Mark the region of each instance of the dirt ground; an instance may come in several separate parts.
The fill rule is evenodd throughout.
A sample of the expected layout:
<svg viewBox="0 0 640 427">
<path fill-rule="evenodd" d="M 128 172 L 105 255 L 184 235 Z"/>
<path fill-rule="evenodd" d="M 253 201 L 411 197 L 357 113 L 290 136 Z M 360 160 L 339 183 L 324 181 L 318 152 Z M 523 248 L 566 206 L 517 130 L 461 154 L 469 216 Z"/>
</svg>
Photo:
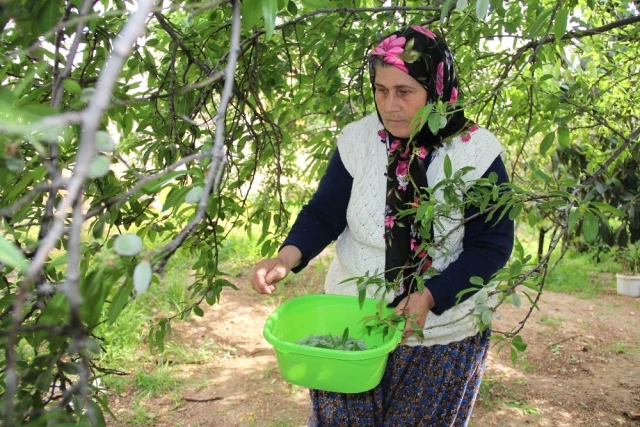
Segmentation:
<svg viewBox="0 0 640 427">
<path fill-rule="evenodd" d="M 540 301 L 540 312 L 535 310 L 521 334 L 529 346 L 517 367 L 511 363 L 508 349 L 499 353 L 492 347 L 486 375 L 470 426 L 601 426 L 640 425 L 640 299 L 619 296 L 613 291 L 607 291 L 599 297 L 587 300 L 546 291 Z M 273 350 L 262 336 L 264 321 L 279 303 L 293 296 L 318 291 L 303 274 L 271 297 L 254 294 L 245 275 L 233 279 L 242 289 L 223 293 L 221 304 L 206 308 L 204 318 L 192 317 L 190 321 L 175 324 L 171 338 L 197 347 L 215 345 L 217 356 L 194 364 L 180 365 L 179 370 L 186 386 L 175 393 L 145 401 L 142 405 L 148 410 L 146 426 L 305 426 L 310 407 L 307 390 L 287 383 L 280 376 Z M 524 318 L 527 309 L 508 306 L 501 310 L 502 319 L 493 323 L 496 330 L 505 330 Z M 112 398 L 113 413 L 124 419 L 136 394 L 132 392 Z"/>
</svg>

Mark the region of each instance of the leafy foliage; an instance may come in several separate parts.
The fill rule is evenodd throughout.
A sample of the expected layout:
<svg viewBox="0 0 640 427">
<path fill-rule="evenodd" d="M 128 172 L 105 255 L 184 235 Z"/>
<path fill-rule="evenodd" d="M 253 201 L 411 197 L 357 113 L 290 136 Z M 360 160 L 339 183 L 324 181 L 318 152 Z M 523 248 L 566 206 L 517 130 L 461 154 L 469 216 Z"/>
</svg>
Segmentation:
<svg viewBox="0 0 640 427">
<path fill-rule="evenodd" d="M 1 414 L 6 425 L 37 425 L 70 422 L 103 426 L 107 400 L 94 381 L 105 370 L 94 361 L 105 346 L 95 332 L 98 325 L 115 322 L 126 305 L 149 286 L 161 286 L 165 263 L 180 247 L 193 253 L 191 298 L 176 316 L 203 315 L 199 303 L 218 303 L 224 288 L 233 287 L 218 267 L 218 251 L 231 229 L 243 228 L 260 243 L 263 257 L 275 252 L 289 224 L 291 207 L 307 197 L 306 185 L 323 174 L 336 134 L 345 124 L 373 111 L 366 66 L 366 54 L 376 39 L 402 25 L 423 24 L 440 28 L 454 51 L 464 90 L 461 96 L 468 115 L 497 134 L 507 148 L 514 196 L 502 201 L 490 182 L 476 200 L 487 209 L 502 204 L 503 210 L 550 235 L 550 244 L 540 251 L 537 265 L 519 247 L 510 266 L 495 277 L 502 283 L 495 291 L 517 303 L 519 295 L 527 295 L 532 308 L 542 288 L 550 252 L 562 241 L 585 244 L 637 241 L 640 235 L 637 171 L 640 158 L 638 139 L 638 4 L 626 0 L 410 1 L 383 6 L 372 0 L 262 0 L 162 3 L 116 0 L 17 1 L 0 3 L 0 231 L 0 340 L 7 350 L 1 358 L 3 386 Z M 161 350 L 172 319 L 162 318 L 149 332 L 149 346 Z M 515 329 L 503 337 L 516 353 L 526 348 Z M 423 220 L 436 221 L 438 210 L 419 207 Z M 487 327 L 495 313 L 495 307 L 478 312 Z"/>
</svg>

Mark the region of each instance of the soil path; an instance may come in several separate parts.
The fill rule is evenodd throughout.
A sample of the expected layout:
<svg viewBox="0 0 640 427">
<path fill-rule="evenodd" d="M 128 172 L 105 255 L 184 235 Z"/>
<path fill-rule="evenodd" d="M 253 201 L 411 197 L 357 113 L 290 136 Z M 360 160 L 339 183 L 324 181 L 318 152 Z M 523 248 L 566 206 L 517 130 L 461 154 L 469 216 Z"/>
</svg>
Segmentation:
<svg viewBox="0 0 640 427">
<path fill-rule="evenodd" d="M 621 297 L 610 291 L 595 299 L 587 300 L 546 291 L 540 302 L 540 312 L 535 310 L 521 334 L 529 346 L 517 367 L 511 363 L 508 348 L 498 354 L 497 349 L 492 348 L 487 372 L 471 422 L 471 426 L 601 426 L 640 425 L 640 299 Z M 174 324 L 172 339 L 190 343 L 192 349 L 215 341 L 217 357 L 179 368 L 187 386 L 180 391 L 180 400 L 168 395 L 146 404 L 153 413 L 150 417 L 151 426 L 305 426 L 310 406 L 306 389 L 288 384 L 280 376 L 273 350 L 261 335 L 266 318 L 281 302 L 295 295 L 318 291 L 303 275 L 272 297 L 257 295 L 248 287 L 246 277 L 235 278 L 241 290 L 224 292 L 221 303 L 205 309 L 205 316 Z M 505 329 L 516 323 L 526 315 L 525 308 L 506 307 L 500 311 L 502 319 L 493 324 L 497 330 Z M 125 396 L 120 396 L 115 407 L 116 414 L 126 413 Z"/>
</svg>

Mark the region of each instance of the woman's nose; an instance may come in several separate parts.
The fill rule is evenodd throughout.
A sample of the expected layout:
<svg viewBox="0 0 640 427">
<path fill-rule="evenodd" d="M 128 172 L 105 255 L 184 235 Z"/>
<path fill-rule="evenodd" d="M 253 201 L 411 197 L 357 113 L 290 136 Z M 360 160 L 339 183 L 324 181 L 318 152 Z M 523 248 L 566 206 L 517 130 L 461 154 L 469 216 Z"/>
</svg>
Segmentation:
<svg viewBox="0 0 640 427">
<path fill-rule="evenodd" d="M 397 101 L 397 97 L 393 94 L 388 94 L 386 101 L 385 99 L 384 110 L 386 112 L 395 112 L 399 110 L 399 105 Z"/>
</svg>

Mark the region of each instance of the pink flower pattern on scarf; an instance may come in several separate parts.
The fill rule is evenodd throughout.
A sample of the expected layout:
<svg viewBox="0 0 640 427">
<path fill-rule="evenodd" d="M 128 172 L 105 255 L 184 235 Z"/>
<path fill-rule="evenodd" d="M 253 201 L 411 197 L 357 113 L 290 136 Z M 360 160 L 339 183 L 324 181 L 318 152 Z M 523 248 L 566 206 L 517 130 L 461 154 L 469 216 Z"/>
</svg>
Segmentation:
<svg viewBox="0 0 640 427">
<path fill-rule="evenodd" d="M 444 62 L 440 62 L 437 68 L 436 79 L 436 92 L 438 96 L 442 96 L 444 84 Z"/>
<path fill-rule="evenodd" d="M 385 215 L 385 227 L 388 228 L 393 228 L 393 225 L 394 227 L 396 217 L 387 215 L 386 217 Z"/>
<path fill-rule="evenodd" d="M 450 98 L 449 102 L 452 104 L 456 102 L 458 98 L 458 91 L 457 87 L 454 86 L 452 89 Z"/>
<path fill-rule="evenodd" d="M 412 28 L 412 29 L 423 34 L 427 37 L 433 40 L 437 39 L 436 38 L 436 34 L 431 31 L 430 30 L 423 27 L 416 25 L 414 25 L 410 27 Z"/>
<path fill-rule="evenodd" d="M 403 46 L 404 48 L 406 41 L 406 37 L 399 37 L 396 35 L 391 35 L 383 40 L 373 51 L 372 55 L 382 56 L 384 61 L 394 66 L 404 72 L 408 74 L 408 70 L 405 65 L 404 61 L 397 57 L 404 52 Z"/>
<path fill-rule="evenodd" d="M 407 175 L 408 171 L 408 161 L 399 161 L 397 166 L 396 169 L 396 175 L 399 176 L 403 176 Z"/>
</svg>

